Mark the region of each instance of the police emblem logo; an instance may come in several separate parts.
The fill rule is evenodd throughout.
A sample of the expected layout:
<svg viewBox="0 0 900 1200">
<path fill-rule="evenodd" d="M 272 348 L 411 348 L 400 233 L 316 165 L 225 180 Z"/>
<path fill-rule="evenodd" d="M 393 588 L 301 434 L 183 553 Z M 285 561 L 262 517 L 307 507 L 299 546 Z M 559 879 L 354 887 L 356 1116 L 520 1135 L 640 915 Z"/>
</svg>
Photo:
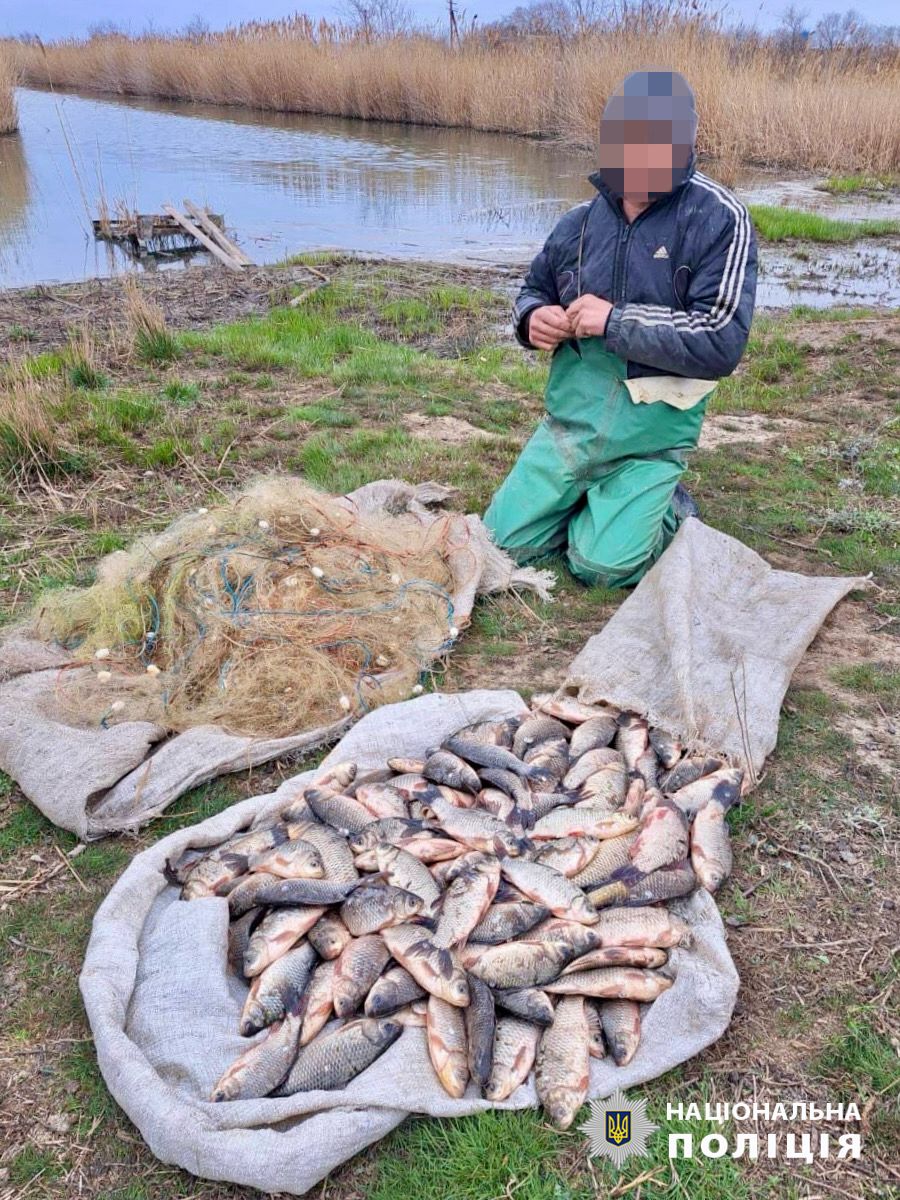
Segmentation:
<svg viewBox="0 0 900 1200">
<path fill-rule="evenodd" d="M 629 1156 L 647 1154 L 647 1138 L 659 1128 L 646 1115 L 646 1100 L 629 1100 L 621 1090 L 617 1089 L 607 1100 L 592 1100 L 590 1118 L 580 1128 L 588 1137 L 590 1144 L 589 1155 L 608 1157 L 619 1169 Z"/>
</svg>

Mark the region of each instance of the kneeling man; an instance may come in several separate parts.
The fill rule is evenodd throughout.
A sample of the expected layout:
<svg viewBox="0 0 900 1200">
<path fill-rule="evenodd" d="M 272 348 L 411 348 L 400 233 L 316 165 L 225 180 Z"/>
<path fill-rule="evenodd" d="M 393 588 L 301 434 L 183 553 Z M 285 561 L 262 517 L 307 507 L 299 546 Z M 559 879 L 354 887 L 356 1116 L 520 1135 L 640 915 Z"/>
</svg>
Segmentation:
<svg viewBox="0 0 900 1200">
<path fill-rule="evenodd" d="M 681 74 L 643 70 L 630 75 L 607 103 L 601 122 L 599 170 L 590 178 L 598 194 L 562 217 L 530 268 L 515 306 L 516 333 L 523 345 L 552 352 L 545 417 L 491 503 L 484 519 L 499 544 L 521 562 L 564 548 L 572 572 L 586 584 L 634 585 L 657 559 L 684 518 L 698 511 L 679 481 L 686 467 L 686 452 L 697 446 L 706 404 L 719 378 L 734 371 L 746 346 L 756 296 L 756 243 L 748 212 L 729 190 L 696 170 L 694 152 L 697 123 L 693 93 Z"/>
</svg>

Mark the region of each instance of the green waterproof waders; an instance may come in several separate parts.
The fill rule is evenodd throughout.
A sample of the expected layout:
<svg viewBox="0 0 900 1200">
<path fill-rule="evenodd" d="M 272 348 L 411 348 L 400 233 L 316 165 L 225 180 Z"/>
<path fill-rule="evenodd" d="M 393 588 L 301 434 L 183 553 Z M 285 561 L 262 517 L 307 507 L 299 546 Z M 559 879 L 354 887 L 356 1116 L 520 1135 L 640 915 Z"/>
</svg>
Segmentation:
<svg viewBox="0 0 900 1200">
<path fill-rule="evenodd" d="M 554 352 L 545 397 L 547 413 L 487 509 L 484 519 L 496 542 L 520 563 L 565 548 L 572 573 L 587 584 L 633 586 L 653 564 L 673 537 L 679 523 L 671 506 L 673 492 L 686 466 L 685 452 L 697 446 L 708 396 L 684 410 L 664 402 L 634 403 L 625 384 L 627 363 L 606 351 L 603 337 L 581 339 L 578 350 L 567 341 Z"/>
</svg>

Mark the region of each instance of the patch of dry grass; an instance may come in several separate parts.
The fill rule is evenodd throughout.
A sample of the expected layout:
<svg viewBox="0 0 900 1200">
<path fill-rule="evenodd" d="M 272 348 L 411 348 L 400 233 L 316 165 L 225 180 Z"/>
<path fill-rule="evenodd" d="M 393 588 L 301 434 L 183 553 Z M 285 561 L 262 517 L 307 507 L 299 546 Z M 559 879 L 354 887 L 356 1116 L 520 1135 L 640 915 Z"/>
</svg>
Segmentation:
<svg viewBox="0 0 900 1200">
<path fill-rule="evenodd" d="M 123 293 L 126 330 L 133 352 L 139 359 L 149 362 L 166 362 L 176 357 L 176 345 L 167 325 L 165 315 L 160 305 L 144 293 L 137 285 L 133 277 L 127 277 L 123 284 Z"/>
<path fill-rule="evenodd" d="M 701 117 L 700 150 L 717 158 L 830 171 L 853 169 L 887 173 L 900 167 L 900 55 L 892 51 L 854 55 L 810 51 L 787 57 L 770 40 L 739 40 L 704 20 L 675 20 L 643 26 L 635 22 L 569 39 L 536 38 L 507 41 L 471 36 L 454 48 L 424 34 L 378 39 L 322 35 L 303 22 L 253 26 L 205 37 L 101 36 L 42 47 L 22 46 L 18 54 L 25 77 L 30 83 L 237 105 L 280 111 L 307 112 L 558 137 L 577 144 L 592 146 L 603 101 L 627 72 L 650 65 L 684 70 L 696 90 Z"/>
<path fill-rule="evenodd" d="M 58 389 L 55 381 L 51 384 L 35 379 L 25 367 L 10 367 L 0 381 L 0 469 L 27 473 L 32 470 L 43 472 L 47 465 L 55 459 L 58 451 L 58 437 L 51 410 Z"/>
</svg>

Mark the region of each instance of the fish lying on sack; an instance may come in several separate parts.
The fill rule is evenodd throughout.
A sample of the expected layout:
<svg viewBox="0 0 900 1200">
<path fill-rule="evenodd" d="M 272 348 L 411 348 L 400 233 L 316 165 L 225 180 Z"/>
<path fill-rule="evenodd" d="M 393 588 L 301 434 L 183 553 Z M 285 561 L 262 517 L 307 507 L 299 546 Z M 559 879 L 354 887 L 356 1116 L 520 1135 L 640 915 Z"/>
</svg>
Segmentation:
<svg viewBox="0 0 900 1200">
<path fill-rule="evenodd" d="M 553 1123 L 567 1129 L 586 1096 L 589 1058 L 609 1056 L 618 1066 L 631 1062 L 641 1039 L 641 1010 L 674 983 L 670 947 L 691 948 L 691 930 L 665 903 L 700 886 L 715 891 L 730 870 L 726 810 L 740 795 L 741 773 L 712 758 L 684 755 L 681 743 L 636 715 L 568 700 L 538 698 L 532 715 L 462 728 L 420 760 L 397 755 L 386 769 L 358 779 L 354 763 L 336 764 L 266 824 L 201 854 L 191 850 L 168 869 L 188 900 L 227 895 L 232 919 L 230 957 L 249 986 L 239 1032 L 258 1038 L 224 1073 L 211 1095 L 221 1101 L 343 1087 L 369 1067 L 410 1028 L 423 1027 L 434 1073 L 449 1095 L 459 1097 L 472 1085 L 491 1100 L 505 1099 L 534 1071 L 538 1095 Z"/>
</svg>

